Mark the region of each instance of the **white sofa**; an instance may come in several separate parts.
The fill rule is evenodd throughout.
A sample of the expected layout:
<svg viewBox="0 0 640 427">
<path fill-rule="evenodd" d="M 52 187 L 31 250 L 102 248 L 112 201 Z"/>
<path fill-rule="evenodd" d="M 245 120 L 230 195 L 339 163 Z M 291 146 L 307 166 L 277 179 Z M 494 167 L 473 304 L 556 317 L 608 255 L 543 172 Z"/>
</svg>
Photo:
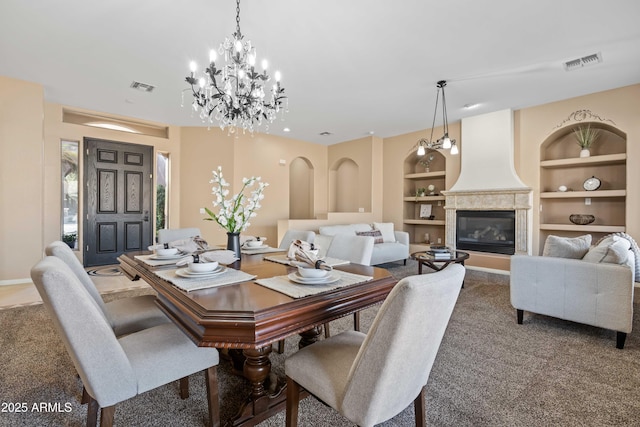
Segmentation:
<svg viewBox="0 0 640 427">
<path fill-rule="evenodd" d="M 384 263 L 402 260 L 406 265 L 406 260 L 409 256 L 409 233 L 402 231 L 391 230 L 393 223 L 373 223 L 384 229 L 383 237 L 385 241 L 381 243 L 374 243 L 370 260 L 366 265 L 376 265 Z M 358 236 L 357 232 L 370 232 L 375 231 L 371 224 L 363 223 L 354 223 L 355 224 L 321 226 L 318 233 L 323 236 L 350 235 L 365 239 L 371 236 Z"/>
<path fill-rule="evenodd" d="M 628 251 L 628 258 L 619 264 L 548 256 L 537 256 L 515 255 L 511 257 L 510 287 L 511 303 L 517 312 L 517 324 L 523 324 L 523 312 L 527 311 L 617 331 L 617 348 L 622 349 L 627 335 L 632 329 L 635 257 L 633 251 Z"/>
</svg>

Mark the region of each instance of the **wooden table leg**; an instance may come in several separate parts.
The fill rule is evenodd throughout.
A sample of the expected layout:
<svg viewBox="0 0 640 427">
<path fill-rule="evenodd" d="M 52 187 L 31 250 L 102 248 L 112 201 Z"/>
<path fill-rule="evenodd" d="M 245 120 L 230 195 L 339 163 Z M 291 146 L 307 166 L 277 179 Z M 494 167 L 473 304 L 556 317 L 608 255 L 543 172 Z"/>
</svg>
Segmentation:
<svg viewBox="0 0 640 427">
<path fill-rule="evenodd" d="M 299 342 L 299 349 L 304 347 L 312 344 L 318 341 L 320 336 L 322 332 L 322 327 L 317 326 L 301 333 L 300 334 L 301 338 Z"/>
<path fill-rule="evenodd" d="M 244 376 L 250 381 L 252 388 L 251 394 L 242 405 L 237 415 L 225 425 L 230 426 L 252 426 L 268 418 L 272 415 L 284 409 L 286 398 L 284 391 L 284 382 L 281 383 L 275 376 L 271 377 L 271 363 L 269 357 L 273 347 L 269 345 L 264 347 L 256 349 L 247 349 L 243 350 L 243 354 L 246 358 L 244 363 L 243 372 Z"/>
</svg>

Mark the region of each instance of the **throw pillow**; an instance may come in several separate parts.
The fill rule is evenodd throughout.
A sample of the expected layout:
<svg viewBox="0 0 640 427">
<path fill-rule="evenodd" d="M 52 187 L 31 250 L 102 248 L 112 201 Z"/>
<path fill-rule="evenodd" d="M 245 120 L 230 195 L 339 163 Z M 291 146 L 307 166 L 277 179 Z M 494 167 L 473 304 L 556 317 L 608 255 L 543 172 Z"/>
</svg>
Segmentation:
<svg viewBox="0 0 640 427">
<path fill-rule="evenodd" d="M 355 233 L 359 236 L 370 236 L 374 237 L 374 244 L 383 243 L 384 241 L 382 234 L 380 230 L 372 230 L 370 231 L 365 231 L 357 232 Z"/>
<path fill-rule="evenodd" d="M 615 236 L 610 236 L 600 241 L 598 245 L 590 249 L 587 254 L 583 258 L 583 260 L 594 263 L 602 263 L 625 264 L 628 258 L 629 250 L 631 246 L 628 240 Z"/>
<path fill-rule="evenodd" d="M 396 242 L 394 230 L 394 223 L 380 223 L 374 222 L 373 227 L 381 232 L 383 238 L 383 242 L 387 243 L 391 243 Z"/>
<path fill-rule="evenodd" d="M 578 259 L 582 259 L 589 249 L 591 244 L 592 239 L 592 235 L 585 235 L 574 238 L 569 238 L 552 235 L 550 235 L 546 238 L 542 256 Z"/>
</svg>

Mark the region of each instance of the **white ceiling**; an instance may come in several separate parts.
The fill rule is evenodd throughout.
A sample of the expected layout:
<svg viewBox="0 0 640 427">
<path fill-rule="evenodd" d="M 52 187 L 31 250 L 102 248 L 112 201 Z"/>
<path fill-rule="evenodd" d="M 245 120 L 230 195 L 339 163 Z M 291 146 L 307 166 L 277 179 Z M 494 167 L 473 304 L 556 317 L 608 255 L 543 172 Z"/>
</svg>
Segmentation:
<svg viewBox="0 0 640 427">
<path fill-rule="evenodd" d="M 507 108 L 517 109 L 610 89 L 640 82 L 640 0 L 438 0 L 244 0 L 241 5 L 241 31 L 257 48 L 258 58 L 267 57 L 274 68 L 281 71 L 291 110 L 284 120 L 271 124 L 270 133 L 323 144 L 331 144 L 363 137 L 372 132 L 383 138 L 432 127 L 437 80 L 448 80 L 446 92 L 449 123 L 465 117 Z M 181 91 L 189 86 L 184 80 L 191 59 L 203 64 L 210 48 L 215 48 L 235 30 L 235 2 L 231 0 L 1 0 L 0 5 L 0 75 L 43 84 L 47 102 L 180 126 L 202 126 L 189 107 L 181 108 Z M 603 63 L 569 72 L 564 71 L 563 62 L 601 51 Z M 145 93 L 129 88 L 133 80 L 157 86 L 153 93 Z M 463 109 L 464 104 L 481 103 L 475 110 Z M 327 130 L 332 136 L 318 135 Z"/>
</svg>

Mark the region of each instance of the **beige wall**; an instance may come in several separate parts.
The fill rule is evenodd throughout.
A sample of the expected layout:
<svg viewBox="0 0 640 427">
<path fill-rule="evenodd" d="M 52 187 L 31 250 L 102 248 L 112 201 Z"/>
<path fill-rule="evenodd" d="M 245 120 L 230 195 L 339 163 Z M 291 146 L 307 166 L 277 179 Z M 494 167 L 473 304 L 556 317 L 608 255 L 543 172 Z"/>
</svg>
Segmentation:
<svg viewBox="0 0 640 427">
<path fill-rule="evenodd" d="M 42 86 L 31 83 L 0 77 L 0 274 L 0 281 L 12 283 L 28 277 L 30 268 L 41 258 L 43 237 L 43 219 L 49 215 L 50 206 L 45 205 L 43 197 L 43 180 L 45 172 L 49 165 L 45 165 L 43 155 L 43 121 L 44 111 Z"/>
<path fill-rule="evenodd" d="M 182 128 L 182 160 L 183 174 L 180 190 L 182 194 L 181 207 L 181 227 L 196 226 L 200 228 L 205 239 L 213 244 L 226 244 L 226 232 L 215 223 L 201 220 L 206 216 L 199 213 L 200 208 L 205 207 L 212 209 L 211 181 L 213 171 L 218 165 L 222 166 L 225 179 L 232 184 L 230 190 L 233 195 L 241 189 L 243 177 L 261 176 L 263 181 L 269 183 L 260 209 L 244 234 L 264 236 L 274 246 L 278 240 L 277 231 L 277 221 L 289 217 L 289 184 L 290 164 L 293 159 L 300 157 L 307 159 L 313 166 L 314 176 L 314 203 L 316 215 L 327 214 L 327 147 L 301 141 L 264 134 L 241 134 L 237 137 L 219 129 L 193 128 Z"/>
<path fill-rule="evenodd" d="M 420 138 L 429 136 L 429 129 L 383 139 L 373 136 L 337 144 L 329 147 L 265 134 L 230 136 L 218 129 L 170 127 L 168 139 L 94 128 L 62 122 L 63 106 L 44 102 L 42 86 L 0 76 L 0 162 L 2 177 L 0 188 L 2 204 L 0 220 L 0 283 L 5 284 L 28 278 L 30 267 L 41 257 L 45 244 L 60 238 L 60 139 L 82 141 L 85 136 L 154 146 L 156 150 L 168 152 L 171 160 L 170 183 L 170 227 L 198 226 L 203 232 L 203 236 L 213 243 L 226 243 L 226 236 L 219 226 L 204 220 L 199 208 L 211 205 L 211 171 L 221 164 L 226 177 L 233 185 L 232 191 L 239 190 L 242 178 L 260 174 L 268 184 L 263 205 L 247 234 L 266 236 L 275 245 L 278 240 L 277 223 L 289 217 L 289 165 L 294 158 L 303 157 L 313 165 L 315 217 L 332 223 L 384 221 L 394 222 L 398 230 L 403 228 L 403 164 Z M 540 146 L 558 124 L 576 110 L 587 109 L 600 116 L 612 120 L 627 136 L 628 165 L 627 170 L 627 232 L 640 241 L 640 224 L 636 221 L 640 208 L 640 169 L 636 167 L 640 159 L 640 102 L 640 84 L 627 87 L 515 111 L 515 167 L 524 183 L 534 189 L 534 206 L 538 206 Z M 360 177 L 358 184 L 361 196 L 358 202 L 367 213 L 329 213 L 329 168 L 341 158 L 350 158 L 358 164 Z M 459 141 L 460 157 L 447 154 L 447 188 L 454 184 L 459 174 L 460 159 L 465 153 L 459 123 L 450 124 L 450 135 Z M 534 207 L 534 228 L 538 226 L 538 212 Z M 492 266 L 493 262 L 479 260 L 477 265 Z M 534 232 L 534 253 L 539 249 Z M 315 222 L 307 222 L 312 229 Z"/>
</svg>

